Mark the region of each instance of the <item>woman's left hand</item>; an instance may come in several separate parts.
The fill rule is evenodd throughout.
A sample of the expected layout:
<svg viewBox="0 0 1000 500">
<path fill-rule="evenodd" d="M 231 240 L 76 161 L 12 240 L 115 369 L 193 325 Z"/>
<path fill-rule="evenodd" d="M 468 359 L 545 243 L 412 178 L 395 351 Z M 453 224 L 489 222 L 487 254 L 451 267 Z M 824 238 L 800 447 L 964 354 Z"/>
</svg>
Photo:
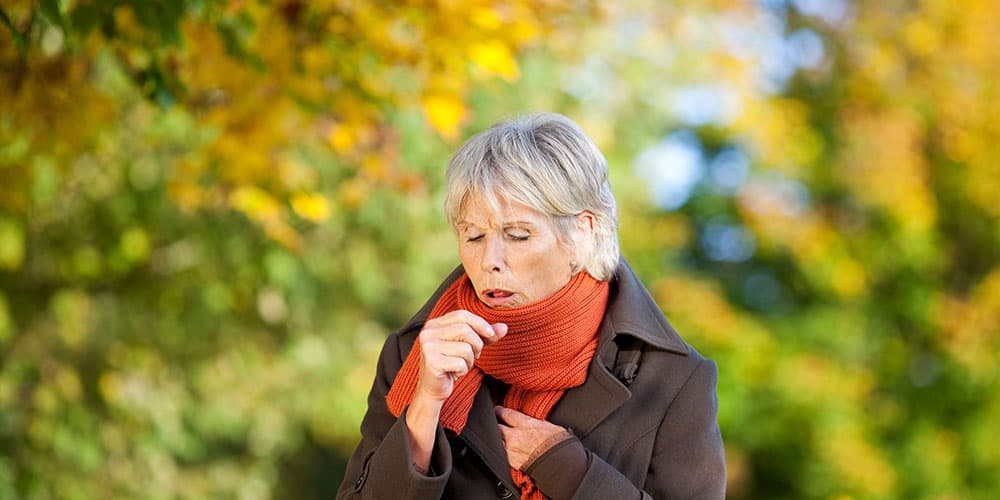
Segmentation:
<svg viewBox="0 0 1000 500">
<path fill-rule="evenodd" d="M 559 442 L 552 439 L 557 435 L 567 433 L 566 429 L 550 422 L 534 418 L 516 410 L 500 406 L 495 406 L 495 413 L 499 421 L 499 426 L 511 467 L 521 470 L 531 464 L 527 463 L 530 458 L 540 456 L 546 450 L 537 450 L 538 447 L 544 444 L 551 446 Z"/>
</svg>

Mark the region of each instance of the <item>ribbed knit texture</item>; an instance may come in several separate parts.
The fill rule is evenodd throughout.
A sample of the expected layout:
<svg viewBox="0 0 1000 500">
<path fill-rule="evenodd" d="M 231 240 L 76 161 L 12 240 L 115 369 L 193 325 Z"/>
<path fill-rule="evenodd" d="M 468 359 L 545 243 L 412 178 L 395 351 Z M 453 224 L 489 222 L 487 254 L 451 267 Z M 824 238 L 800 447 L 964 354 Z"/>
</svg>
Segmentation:
<svg viewBox="0 0 1000 500">
<path fill-rule="evenodd" d="M 492 323 L 507 323 L 508 334 L 499 341 L 484 348 L 472 369 L 456 381 L 452 394 L 443 406 L 440 418 L 443 427 L 459 433 L 464 427 L 476 393 L 483 381 L 483 372 L 510 385 L 503 405 L 539 419 L 545 419 L 566 390 L 583 384 L 598 342 L 597 333 L 607 305 L 609 287 L 607 282 L 599 282 L 587 273 L 581 272 L 574 276 L 568 284 L 547 299 L 522 307 L 507 309 L 492 309 L 478 299 L 468 277 L 463 275 L 442 294 L 429 316 L 431 320 L 454 310 L 467 310 Z M 413 397 L 419 376 L 420 352 L 418 341 L 404 362 L 387 396 L 387 405 L 394 415 L 399 416 Z M 512 477 L 521 490 L 523 499 L 543 499 L 528 476 L 512 467 Z"/>
</svg>

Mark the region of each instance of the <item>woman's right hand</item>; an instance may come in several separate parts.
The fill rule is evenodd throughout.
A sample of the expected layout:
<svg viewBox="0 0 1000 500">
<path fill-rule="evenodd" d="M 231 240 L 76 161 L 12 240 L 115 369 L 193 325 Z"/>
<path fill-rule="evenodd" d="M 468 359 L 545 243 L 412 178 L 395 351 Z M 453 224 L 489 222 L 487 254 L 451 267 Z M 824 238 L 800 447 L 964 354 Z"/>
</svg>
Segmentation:
<svg viewBox="0 0 1000 500">
<path fill-rule="evenodd" d="M 490 324 L 483 318 L 465 310 L 456 310 L 426 322 L 419 336 L 421 357 L 419 378 L 413 399 L 423 398 L 442 404 L 451 395 L 456 380 L 467 373 L 479 357 L 483 348 L 503 338 L 507 332 L 507 325 L 503 323 Z"/>
<path fill-rule="evenodd" d="M 457 310 L 426 322 L 419 336 L 421 358 L 419 376 L 416 389 L 406 414 L 406 424 L 409 431 L 409 446 L 414 470 L 426 475 L 429 467 L 441 408 L 454 389 L 455 380 L 468 373 L 484 347 L 502 339 L 507 332 L 507 325 L 502 323 L 490 325 L 485 319 L 465 310 Z"/>
</svg>

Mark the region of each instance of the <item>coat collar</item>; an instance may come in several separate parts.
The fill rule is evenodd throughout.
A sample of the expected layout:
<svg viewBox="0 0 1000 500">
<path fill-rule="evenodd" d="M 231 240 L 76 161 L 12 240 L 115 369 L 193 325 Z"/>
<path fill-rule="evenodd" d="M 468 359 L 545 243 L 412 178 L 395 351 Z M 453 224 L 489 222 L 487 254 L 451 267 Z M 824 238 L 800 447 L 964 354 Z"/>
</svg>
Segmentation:
<svg viewBox="0 0 1000 500">
<path fill-rule="evenodd" d="M 624 259 L 620 259 L 612 283 L 612 294 L 605 317 L 605 324 L 610 323 L 609 327 L 612 338 L 622 335 L 632 336 L 656 348 L 684 355 L 689 354 L 689 347 L 665 318 L 661 310 Z M 601 341 L 607 349 L 607 342 L 603 335 L 610 333 L 604 330 Z"/>
</svg>

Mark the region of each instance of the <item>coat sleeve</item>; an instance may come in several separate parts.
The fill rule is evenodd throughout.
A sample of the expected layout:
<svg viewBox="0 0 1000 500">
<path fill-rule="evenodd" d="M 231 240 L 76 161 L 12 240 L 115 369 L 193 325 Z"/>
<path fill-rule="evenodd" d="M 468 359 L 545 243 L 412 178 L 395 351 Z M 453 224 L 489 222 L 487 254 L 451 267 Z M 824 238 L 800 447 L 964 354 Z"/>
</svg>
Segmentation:
<svg viewBox="0 0 1000 500">
<path fill-rule="evenodd" d="M 696 499 L 715 500 L 724 498 L 726 475 L 723 443 L 717 421 L 718 403 L 716 394 L 717 368 L 712 360 L 702 360 L 693 371 L 668 409 L 657 432 L 648 472 L 641 490 L 615 468 L 595 454 L 591 454 L 589 465 L 578 488 L 572 498 L 576 500 L 610 498 L 633 499 Z"/>
<path fill-rule="evenodd" d="M 451 450 L 443 430 L 439 424 L 431 461 L 431 475 L 424 475 L 416 471 L 412 464 L 408 431 L 405 422 L 406 409 L 398 419 L 388 410 L 385 398 L 390 386 L 390 378 L 395 376 L 402 364 L 403 359 L 399 343 L 399 334 L 393 334 L 387 339 L 380 355 L 376 375 L 368 399 L 368 408 L 361 426 L 362 439 L 349 460 L 344 477 L 337 494 L 337 500 L 356 499 L 397 499 L 420 500 L 441 498 L 452 469 Z"/>
</svg>

